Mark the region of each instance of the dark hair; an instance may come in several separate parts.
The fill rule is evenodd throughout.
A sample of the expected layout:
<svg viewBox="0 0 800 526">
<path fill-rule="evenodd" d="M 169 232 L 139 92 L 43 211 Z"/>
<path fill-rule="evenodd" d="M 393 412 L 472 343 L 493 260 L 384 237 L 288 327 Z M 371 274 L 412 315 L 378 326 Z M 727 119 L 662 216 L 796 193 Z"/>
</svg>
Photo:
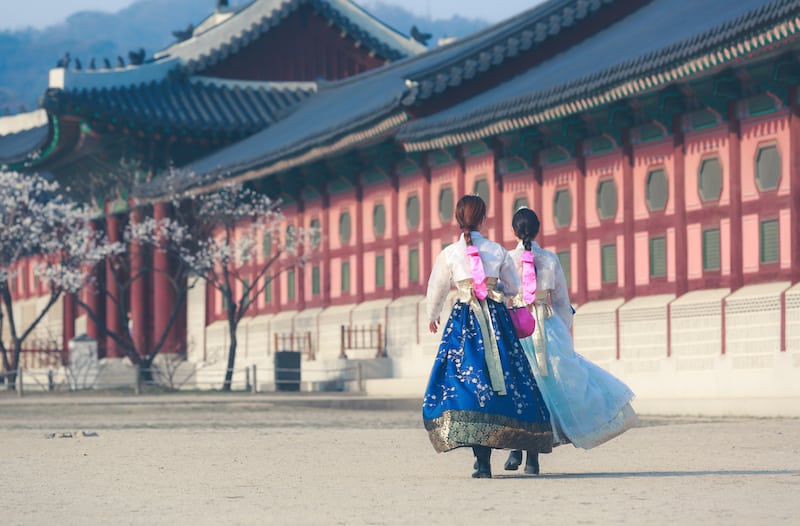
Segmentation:
<svg viewBox="0 0 800 526">
<path fill-rule="evenodd" d="M 536 213 L 532 210 L 528 208 L 520 208 L 513 216 L 512 224 L 515 235 L 522 241 L 525 250 L 530 251 L 532 240 L 538 235 L 540 228 L 540 222 Z"/>
<path fill-rule="evenodd" d="M 464 195 L 459 200 L 456 207 L 455 218 L 465 238 L 467 245 L 472 245 L 471 235 L 471 231 L 478 230 L 486 216 L 486 204 L 478 195 Z"/>
</svg>

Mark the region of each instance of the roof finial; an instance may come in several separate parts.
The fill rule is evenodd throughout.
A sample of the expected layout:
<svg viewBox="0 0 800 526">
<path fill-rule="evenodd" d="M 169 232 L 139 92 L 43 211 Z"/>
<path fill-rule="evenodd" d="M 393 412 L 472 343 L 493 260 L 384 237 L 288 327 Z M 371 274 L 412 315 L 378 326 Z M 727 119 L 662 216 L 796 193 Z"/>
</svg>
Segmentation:
<svg viewBox="0 0 800 526">
<path fill-rule="evenodd" d="M 425 33 L 419 30 L 416 25 L 413 25 L 410 32 L 410 36 L 415 40 L 421 44 L 427 46 L 428 41 L 432 37 L 432 33 Z"/>
</svg>

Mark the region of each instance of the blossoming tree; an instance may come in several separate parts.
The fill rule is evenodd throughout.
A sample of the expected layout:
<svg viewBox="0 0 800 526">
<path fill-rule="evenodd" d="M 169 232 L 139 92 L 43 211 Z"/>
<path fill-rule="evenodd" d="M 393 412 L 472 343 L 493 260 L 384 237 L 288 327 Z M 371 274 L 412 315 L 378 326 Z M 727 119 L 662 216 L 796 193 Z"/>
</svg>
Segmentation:
<svg viewBox="0 0 800 526">
<path fill-rule="evenodd" d="M 90 210 L 69 201 L 59 194 L 59 185 L 40 176 L 0 171 L 0 351 L 3 367 L 8 377 L 9 387 L 14 387 L 23 344 L 63 294 L 79 290 L 84 284 L 92 263 L 88 247 L 93 244 L 95 234 L 91 227 Z M 46 285 L 47 292 L 44 301 L 37 302 L 37 309 L 32 318 L 22 319 L 15 316 L 15 301 L 14 284 L 25 264 L 29 265 L 34 277 Z"/>
<path fill-rule="evenodd" d="M 202 280 L 221 294 L 228 326 L 229 344 L 223 390 L 230 390 L 236 358 L 238 325 L 270 283 L 283 272 L 305 264 L 314 254 L 315 240 L 321 234 L 314 229 L 288 228 L 282 238 L 281 231 L 287 224 L 277 202 L 240 184 L 229 184 L 206 194 L 176 198 L 173 217 L 184 237 L 182 243 L 173 243 L 174 254 L 191 270 L 191 274 Z M 264 242 L 271 243 L 271 249 L 265 258 L 259 258 L 259 250 Z"/>
<path fill-rule="evenodd" d="M 103 299 L 99 302 L 87 302 L 80 288 L 70 290 L 72 299 L 94 322 L 102 337 L 110 339 L 124 355 L 137 367 L 143 381 L 151 382 L 156 380 L 154 361 L 164 348 L 168 337 L 186 300 L 188 290 L 194 286 L 196 279 L 189 275 L 190 268 L 181 260 L 169 268 L 162 268 L 150 258 L 136 258 L 134 252 L 148 251 L 175 252 L 176 248 L 186 246 L 188 242 L 188 231 L 177 222 L 169 218 L 156 219 L 145 215 L 138 210 L 133 210 L 117 242 L 113 241 L 107 232 L 98 232 L 85 247 L 86 258 L 97 268 L 102 264 L 106 269 L 103 287 L 96 283 L 95 274 L 86 276 L 85 285 L 91 293 Z M 129 328 L 132 291 L 137 283 L 157 273 L 167 277 L 163 282 L 173 289 L 173 302 L 169 307 L 169 316 L 153 342 L 142 343 Z M 103 309 L 108 305 L 114 305 L 113 309 Z M 113 321 L 109 316 L 117 316 Z"/>
</svg>

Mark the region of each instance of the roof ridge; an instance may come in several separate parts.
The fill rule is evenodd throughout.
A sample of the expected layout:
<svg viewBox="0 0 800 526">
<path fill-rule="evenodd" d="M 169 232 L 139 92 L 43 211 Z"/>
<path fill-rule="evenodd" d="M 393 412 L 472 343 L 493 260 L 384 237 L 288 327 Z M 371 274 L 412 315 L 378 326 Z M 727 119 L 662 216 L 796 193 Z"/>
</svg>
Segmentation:
<svg viewBox="0 0 800 526">
<path fill-rule="evenodd" d="M 618 78 L 637 66 L 649 64 L 652 71 L 656 65 L 661 71 L 717 47 L 734 38 L 728 34 L 738 26 L 744 26 L 736 38 L 742 39 L 742 33 L 749 34 L 761 31 L 800 7 L 800 0 L 773 0 L 706 30 L 676 42 L 592 73 L 544 89 L 506 98 L 458 116 L 427 124 L 425 119 L 406 124 L 398 133 L 398 140 L 410 143 L 428 142 L 438 136 L 451 133 L 454 125 L 464 129 L 487 125 L 491 122 L 506 119 L 522 119 L 522 114 L 531 112 L 538 107 L 540 112 L 562 100 L 569 100 L 579 96 L 579 92 L 590 93 L 600 89 L 599 83 L 608 86 L 616 85 L 624 80 Z M 639 77 L 647 76 L 647 72 L 638 72 Z"/>
<path fill-rule="evenodd" d="M 381 21 L 350 0 L 255 0 L 248 5 L 219 23 L 198 34 L 169 46 L 154 54 L 156 61 L 175 56 L 181 60 L 181 68 L 191 73 L 198 72 L 221 61 L 261 36 L 303 5 L 309 5 L 330 21 L 338 25 L 341 30 L 359 35 L 369 48 L 388 59 L 393 60 L 421 52 L 425 49 L 421 44 Z"/>
</svg>

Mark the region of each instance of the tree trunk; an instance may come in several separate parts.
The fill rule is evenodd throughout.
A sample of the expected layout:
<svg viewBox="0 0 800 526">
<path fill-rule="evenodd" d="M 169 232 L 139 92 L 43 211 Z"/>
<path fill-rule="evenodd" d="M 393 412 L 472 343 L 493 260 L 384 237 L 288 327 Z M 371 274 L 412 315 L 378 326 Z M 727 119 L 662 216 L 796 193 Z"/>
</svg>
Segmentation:
<svg viewBox="0 0 800 526">
<path fill-rule="evenodd" d="M 225 380 L 223 386 L 223 391 L 231 391 L 232 380 L 236 354 L 237 345 L 236 332 L 237 324 L 234 320 L 230 319 L 228 320 L 230 341 L 227 364 L 225 375 Z"/>
<path fill-rule="evenodd" d="M 152 365 L 155 355 L 151 355 L 153 356 L 148 356 L 142 359 L 137 366 L 139 369 L 139 376 L 142 383 L 146 385 L 154 385 L 154 380 L 153 369 Z"/>
<path fill-rule="evenodd" d="M 8 391 L 14 391 L 17 389 L 16 382 L 20 358 L 22 341 L 14 340 L 13 345 L 12 356 L 10 362 L 5 364 L 6 366 L 5 378 Z"/>
</svg>

